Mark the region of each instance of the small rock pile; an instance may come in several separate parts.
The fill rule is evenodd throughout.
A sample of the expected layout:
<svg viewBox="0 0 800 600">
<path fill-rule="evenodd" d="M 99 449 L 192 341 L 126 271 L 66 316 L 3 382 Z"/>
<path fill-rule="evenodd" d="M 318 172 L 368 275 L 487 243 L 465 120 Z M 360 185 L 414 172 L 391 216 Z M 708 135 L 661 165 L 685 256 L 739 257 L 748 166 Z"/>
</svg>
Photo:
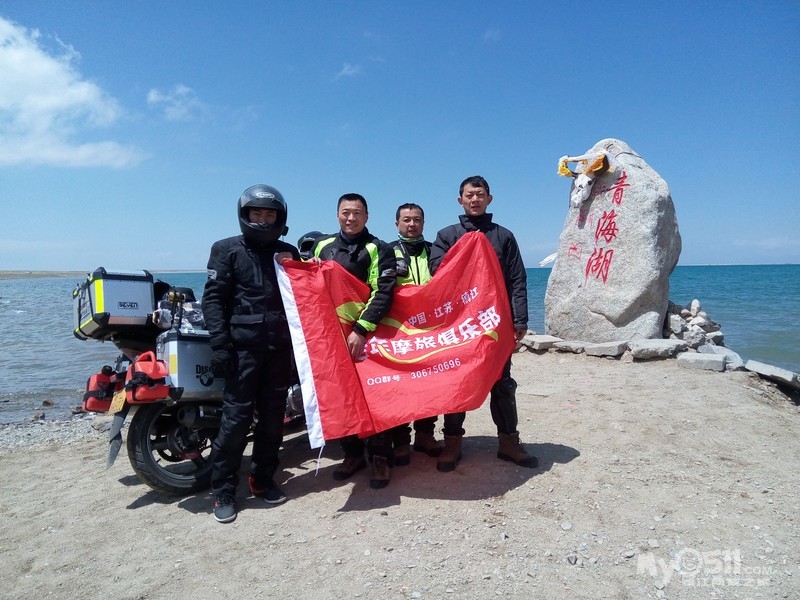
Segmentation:
<svg viewBox="0 0 800 600">
<path fill-rule="evenodd" d="M 668 339 L 680 339 L 687 343 L 688 347 L 696 350 L 703 345 L 710 344 L 716 346 L 724 346 L 724 335 L 721 331 L 720 325 L 710 318 L 706 312 L 702 310 L 701 302 L 697 299 L 693 299 L 688 305 L 682 307 L 670 301 L 668 307 L 663 330 L 663 338 Z"/>
<path fill-rule="evenodd" d="M 531 350 L 540 352 L 551 350 L 561 352 L 583 353 L 593 356 L 616 358 L 627 356 L 634 360 L 676 358 L 679 367 L 723 371 L 746 370 L 794 390 L 800 390 L 800 374 L 753 360 L 743 361 L 740 355 L 725 346 L 720 324 L 714 321 L 702 308 L 701 302 L 694 298 L 687 306 L 680 306 L 670 301 L 663 326 L 663 339 L 611 340 L 599 343 L 593 343 L 580 340 L 566 340 L 552 335 L 541 335 L 529 331 L 518 346 L 517 351 Z"/>
</svg>

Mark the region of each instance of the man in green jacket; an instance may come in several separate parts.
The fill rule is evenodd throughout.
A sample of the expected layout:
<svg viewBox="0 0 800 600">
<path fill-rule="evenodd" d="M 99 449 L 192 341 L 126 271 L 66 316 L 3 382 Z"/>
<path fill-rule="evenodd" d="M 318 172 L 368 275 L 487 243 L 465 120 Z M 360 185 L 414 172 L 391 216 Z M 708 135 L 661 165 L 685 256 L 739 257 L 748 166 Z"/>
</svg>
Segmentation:
<svg viewBox="0 0 800 600">
<path fill-rule="evenodd" d="M 424 224 L 424 210 L 418 204 L 407 203 L 398 207 L 396 214 L 396 224 L 398 231 L 398 239 L 391 243 L 395 255 L 397 276 L 396 286 L 413 285 L 423 285 L 431 279 L 428 263 L 432 244 L 426 241 L 423 236 Z M 434 437 L 436 415 L 414 421 L 414 450 L 427 453 L 430 457 L 437 457 L 441 454 L 442 446 Z M 411 428 L 406 424 L 391 429 L 394 448 L 394 464 L 398 466 L 410 464 Z"/>
<path fill-rule="evenodd" d="M 353 326 L 353 331 L 348 335 L 347 344 L 351 357 L 355 361 L 361 359 L 364 352 L 367 334 L 375 330 L 380 321 L 390 310 L 395 282 L 395 259 L 391 248 L 367 230 L 368 211 L 367 202 L 361 194 L 350 194 L 342 195 L 338 200 L 337 213 L 340 229 L 339 233 L 319 239 L 313 247 L 313 260 L 334 260 L 349 272 L 369 285 L 371 289 L 370 297 Z M 365 447 L 372 462 L 372 475 L 369 486 L 376 489 L 386 487 L 390 479 L 393 460 L 391 432 L 387 431 L 369 437 L 364 441 L 353 435 L 340 439 L 345 456 L 344 460 L 336 469 L 333 475 L 335 480 L 345 480 L 368 465 L 364 455 Z"/>
</svg>

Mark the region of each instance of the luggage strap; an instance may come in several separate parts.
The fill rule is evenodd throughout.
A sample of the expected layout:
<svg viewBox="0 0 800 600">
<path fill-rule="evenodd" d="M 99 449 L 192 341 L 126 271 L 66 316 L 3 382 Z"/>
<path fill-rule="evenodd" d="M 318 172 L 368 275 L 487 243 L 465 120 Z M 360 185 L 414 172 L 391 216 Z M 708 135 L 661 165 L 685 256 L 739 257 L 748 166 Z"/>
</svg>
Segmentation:
<svg viewBox="0 0 800 600">
<path fill-rule="evenodd" d="M 166 379 L 163 377 L 155 379 L 151 378 L 145 373 L 137 370 L 125 384 L 125 390 L 131 390 L 137 387 L 153 387 L 153 386 L 166 383 Z"/>
</svg>

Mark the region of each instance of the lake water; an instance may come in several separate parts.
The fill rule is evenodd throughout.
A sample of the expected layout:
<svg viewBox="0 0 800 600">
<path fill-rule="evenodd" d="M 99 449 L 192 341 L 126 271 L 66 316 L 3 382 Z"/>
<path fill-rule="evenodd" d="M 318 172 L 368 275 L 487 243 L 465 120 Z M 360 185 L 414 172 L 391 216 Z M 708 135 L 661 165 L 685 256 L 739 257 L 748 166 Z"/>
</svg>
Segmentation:
<svg viewBox="0 0 800 600">
<path fill-rule="evenodd" d="M 72 291 L 81 280 L 67 277 L 0 280 L 0 423 L 25 420 L 48 399 L 55 405 L 45 410 L 49 418 L 65 415 L 69 407 L 79 404 L 87 378 L 105 364 L 112 364 L 118 352 L 112 344 L 78 340 L 73 335 Z M 711 318 L 721 324 L 727 346 L 742 356 L 800 373 L 800 265 L 763 265 L 759 266 L 678 266 L 670 278 L 670 300 L 684 306 L 697 297 Z M 550 269 L 528 269 L 529 327 L 539 333 L 544 333 L 544 297 Z M 205 273 L 171 273 L 154 275 L 176 286 L 192 287 L 199 298 L 205 279 Z"/>
</svg>

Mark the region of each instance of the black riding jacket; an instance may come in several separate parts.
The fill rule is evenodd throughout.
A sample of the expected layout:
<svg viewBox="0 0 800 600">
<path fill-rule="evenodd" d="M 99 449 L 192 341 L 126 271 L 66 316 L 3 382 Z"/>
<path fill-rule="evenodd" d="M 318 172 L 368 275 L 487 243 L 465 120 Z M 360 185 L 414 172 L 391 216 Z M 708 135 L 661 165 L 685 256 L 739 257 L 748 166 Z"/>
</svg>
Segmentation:
<svg viewBox="0 0 800 600">
<path fill-rule="evenodd" d="M 470 217 L 466 215 L 460 215 L 458 224 L 451 225 L 439 231 L 432 247 L 429 264 L 432 274 L 438 269 L 446 253 L 462 236 L 471 231 L 482 231 L 496 253 L 502 270 L 510 302 L 515 327 L 527 327 L 528 319 L 527 288 L 527 278 L 525 269 L 516 239 L 511 231 L 493 222 L 491 212 L 478 217 Z"/>
<path fill-rule="evenodd" d="M 388 312 L 391 307 L 396 274 L 394 252 L 388 245 L 373 235 L 366 228 L 354 240 L 347 239 L 340 233 L 318 239 L 311 253 L 322 260 L 333 260 L 342 266 L 353 275 L 370 286 L 371 293 L 364 309 L 354 325 L 354 329 L 363 335 L 376 329 L 378 323 Z"/>
<path fill-rule="evenodd" d="M 240 235 L 217 241 L 213 244 L 208 262 L 208 275 L 202 299 L 202 308 L 207 329 L 211 335 L 211 348 L 216 349 L 231 345 L 236 349 L 284 349 L 292 346 L 283 304 L 276 278 L 274 256 L 275 252 L 290 252 L 295 259 L 299 261 L 299 253 L 295 247 L 279 240 L 266 245 L 255 245 Z"/>
</svg>

